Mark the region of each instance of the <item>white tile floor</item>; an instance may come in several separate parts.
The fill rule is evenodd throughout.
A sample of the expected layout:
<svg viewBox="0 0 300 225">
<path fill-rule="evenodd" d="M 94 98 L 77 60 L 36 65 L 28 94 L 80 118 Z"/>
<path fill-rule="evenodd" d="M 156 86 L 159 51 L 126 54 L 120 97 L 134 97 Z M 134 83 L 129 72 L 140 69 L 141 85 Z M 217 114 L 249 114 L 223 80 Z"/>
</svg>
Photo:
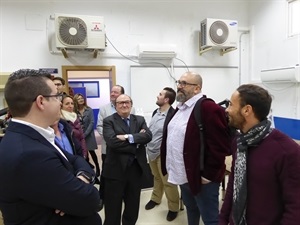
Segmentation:
<svg viewBox="0 0 300 225">
<path fill-rule="evenodd" d="M 166 220 L 166 216 L 168 211 L 167 205 L 167 201 L 164 195 L 161 204 L 150 210 L 145 210 L 145 206 L 146 204 L 150 199 L 152 191 L 152 189 L 148 189 L 146 190 L 142 190 L 141 194 L 140 203 L 139 217 L 137 222 L 136 225 L 165 225 L 169 224 L 176 225 L 187 225 L 187 219 L 186 210 L 184 209 L 183 211 L 179 211 L 178 215 L 176 219 L 170 222 Z M 100 213 L 103 222 L 105 218 L 104 215 L 104 211 L 103 209 Z M 223 198 L 222 197 L 222 190 L 220 190 L 220 198 Z M 223 201 L 220 199 L 220 207 Z M 200 225 L 203 225 L 203 222 L 201 220 Z"/>
<path fill-rule="evenodd" d="M 152 191 L 153 190 L 149 189 L 147 190 L 142 190 L 141 195 L 140 208 L 138 221 L 137 221 L 136 225 L 164 225 L 168 224 L 179 225 L 183 225 L 187 224 L 186 211 L 184 210 L 179 212 L 177 217 L 174 221 L 170 222 L 166 220 L 166 216 L 168 211 L 166 199 L 167 198 L 163 197 L 162 203 L 154 208 L 150 210 L 145 210 L 145 206 L 146 204 L 150 199 Z M 104 221 L 104 210 L 100 211 L 100 215 L 103 221 Z"/>
</svg>

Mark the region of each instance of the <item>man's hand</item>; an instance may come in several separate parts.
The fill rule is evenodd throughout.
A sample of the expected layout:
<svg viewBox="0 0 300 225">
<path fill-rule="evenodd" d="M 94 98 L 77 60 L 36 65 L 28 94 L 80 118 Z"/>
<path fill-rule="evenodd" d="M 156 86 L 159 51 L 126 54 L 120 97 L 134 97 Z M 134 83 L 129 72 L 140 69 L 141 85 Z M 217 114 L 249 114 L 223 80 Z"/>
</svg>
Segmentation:
<svg viewBox="0 0 300 225">
<path fill-rule="evenodd" d="M 201 177 L 201 183 L 203 184 L 207 184 L 211 182 L 211 181 L 203 177 Z"/>
<path fill-rule="evenodd" d="M 126 141 L 126 137 L 125 139 L 124 135 L 118 135 L 116 136 L 119 140 L 124 141 Z"/>
<path fill-rule="evenodd" d="M 62 211 L 57 209 L 56 208 L 55 213 L 61 215 L 59 216 L 64 216 L 66 214 Z"/>
<path fill-rule="evenodd" d="M 84 182 L 89 184 L 90 183 L 84 176 L 80 175 L 76 177 Z"/>
</svg>

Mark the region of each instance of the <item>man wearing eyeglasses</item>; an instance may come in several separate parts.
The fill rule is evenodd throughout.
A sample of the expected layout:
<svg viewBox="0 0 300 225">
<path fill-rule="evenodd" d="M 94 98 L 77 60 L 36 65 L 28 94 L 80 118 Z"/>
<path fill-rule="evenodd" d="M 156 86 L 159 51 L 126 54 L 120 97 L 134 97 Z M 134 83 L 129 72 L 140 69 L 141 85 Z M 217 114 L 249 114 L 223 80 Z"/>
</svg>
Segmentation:
<svg viewBox="0 0 300 225">
<path fill-rule="evenodd" d="M 227 122 L 224 110 L 212 101 L 207 100 L 202 101 L 201 108 L 201 117 L 204 128 L 204 140 L 200 140 L 199 128 L 194 116 L 194 109 L 196 102 L 204 95 L 201 93 L 202 85 L 202 79 L 199 74 L 192 72 L 187 72 L 181 76 L 177 82 L 177 96 L 176 98 L 179 103 L 174 115 L 169 122 L 167 126 L 167 131 L 164 132 L 161 148 L 161 152 L 162 170 L 163 174 L 168 173 L 168 182 L 175 184 L 180 186 L 183 201 L 187 209 L 188 225 L 199 225 L 201 217 L 205 225 L 218 225 L 219 203 L 219 187 L 225 172 L 225 157 L 230 147 L 230 136 L 226 129 Z M 205 148 L 204 169 L 200 171 L 200 142 L 204 142 Z"/>
<path fill-rule="evenodd" d="M 120 225 L 122 220 L 122 225 L 134 225 L 138 218 L 141 188 L 143 176 L 147 169 L 147 163 L 145 145 L 152 140 L 152 134 L 146 124 L 144 117 L 136 115 L 130 114 L 132 107 L 132 100 L 128 95 L 122 94 L 116 100 L 116 113 L 105 118 L 103 122 L 103 133 L 107 146 L 107 153 L 105 162 L 104 162 L 102 174 L 105 179 L 104 193 L 105 217 L 104 225 Z M 122 204 L 124 201 L 124 209 L 122 214 Z"/>
<path fill-rule="evenodd" d="M 102 225 L 101 219 L 97 212 L 99 205 L 99 196 L 98 191 L 93 185 L 94 172 L 83 158 L 62 151 L 55 143 L 55 135 L 53 129 L 48 127 L 60 118 L 61 97 L 51 79 L 50 75 L 41 71 L 25 69 L 17 71 L 11 74 L 5 87 L 4 93 L 10 112 L 13 117 L 0 144 L 0 209 L 3 215 L 5 224 L 26 225 L 39 225 L 43 224 L 56 225 L 80 225 L 84 224 L 95 225 Z"/>
<path fill-rule="evenodd" d="M 100 106 L 98 115 L 97 124 L 96 128 L 101 138 L 101 153 L 102 165 L 104 164 L 106 157 L 106 143 L 103 137 L 103 122 L 104 118 L 108 117 L 116 112 L 116 100 L 121 94 L 125 94 L 125 91 L 123 86 L 119 85 L 114 85 L 111 90 L 110 93 L 110 103 Z M 99 191 L 102 207 L 103 205 L 104 195 L 104 191 L 105 181 L 102 177 L 102 175 L 101 174 L 100 181 L 100 186 Z M 133 106 L 131 109 L 131 113 L 135 115 L 135 110 Z"/>
</svg>

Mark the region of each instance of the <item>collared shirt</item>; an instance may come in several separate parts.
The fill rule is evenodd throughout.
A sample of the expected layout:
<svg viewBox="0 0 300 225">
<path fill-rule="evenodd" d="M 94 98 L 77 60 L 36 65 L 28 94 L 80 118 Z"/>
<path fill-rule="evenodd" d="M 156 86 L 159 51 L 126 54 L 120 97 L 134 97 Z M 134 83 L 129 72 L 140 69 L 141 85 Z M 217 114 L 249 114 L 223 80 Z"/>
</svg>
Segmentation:
<svg viewBox="0 0 300 225">
<path fill-rule="evenodd" d="M 151 119 L 149 126 L 149 128 L 152 133 L 152 139 L 147 145 L 147 153 L 150 161 L 152 161 L 156 159 L 160 154 L 160 149 L 162 140 L 163 132 L 163 128 L 166 117 L 168 110 L 164 112 L 162 112 L 158 109 L 154 116 Z"/>
<path fill-rule="evenodd" d="M 110 101 L 111 107 L 111 114 L 114 114 L 116 112 L 115 105 L 111 102 Z"/>
<path fill-rule="evenodd" d="M 70 154 L 74 154 L 73 149 L 66 134 L 64 130 L 64 125 L 60 123 L 58 123 L 58 128 L 60 132 L 61 136 L 62 137 L 59 137 L 55 136 L 55 143 L 63 150 L 70 153 Z"/>
<path fill-rule="evenodd" d="M 196 102 L 204 95 L 199 93 L 184 103 L 181 103 L 177 106 L 178 110 L 168 125 L 167 146 L 166 164 L 166 168 L 168 173 L 168 182 L 178 185 L 180 185 L 188 182 L 185 167 L 183 156 L 183 151 L 185 135 L 188 121 L 190 117 Z"/>
<path fill-rule="evenodd" d="M 19 119 L 12 118 L 12 121 L 15 122 L 23 124 L 28 126 L 32 128 L 42 135 L 45 139 L 49 141 L 63 157 L 67 160 L 68 160 L 62 151 L 58 146 L 56 146 L 54 141 L 55 137 L 54 130 L 50 127 L 49 127 L 46 129 L 43 128 L 28 122 L 21 120 L 17 120 Z"/>
<path fill-rule="evenodd" d="M 122 120 L 125 121 L 126 121 L 127 125 L 129 128 L 130 130 L 130 114 L 127 118 L 123 118 L 122 116 Z M 132 143 L 130 144 L 134 143 L 134 138 L 132 134 L 128 134 L 128 139 L 129 143 Z"/>
</svg>

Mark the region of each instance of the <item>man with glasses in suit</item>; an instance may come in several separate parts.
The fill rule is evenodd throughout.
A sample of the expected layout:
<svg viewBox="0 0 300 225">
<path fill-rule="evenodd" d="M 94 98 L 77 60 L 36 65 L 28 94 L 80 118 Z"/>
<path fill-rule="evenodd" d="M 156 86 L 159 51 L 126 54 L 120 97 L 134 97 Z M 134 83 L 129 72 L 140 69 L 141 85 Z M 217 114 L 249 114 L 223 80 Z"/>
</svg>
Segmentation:
<svg viewBox="0 0 300 225">
<path fill-rule="evenodd" d="M 5 224 L 26 225 L 39 225 L 43 224 L 56 225 L 80 225 L 84 224 L 95 225 L 102 225 L 101 219 L 97 213 L 100 201 L 98 190 L 93 186 L 94 172 L 87 163 L 84 158 L 64 152 L 54 142 L 55 135 L 53 129 L 48 127 L 60 118 L 61 99 L 62 95 L 57 90 L 51 79 L 51 75 L 40 71 L 26 69 L 17 71 L 11 74 L 6 84 L 4 94 L 12 117 L 3 139 L 0 144 L 0 209 L 3 215 Z"/>
<path fill-rule="evenodd" d="M 107 153 L 105 162 L 104 162 L 102 174 L 105 180 L 104 195 L 105 225 L 120 225 L 122 220 L 122 225 L 134 225 L 138 218 L 140 197 L 143 175 L 147 168 L 147 163 L 145 146 L 152 138 L 152 134 L 146 124 L 145 119 L 141 116 L 130 114 L 132 107 L 132 100 L 128 95 L 122 94 L 116 100 L 116 113 L 105 118 L 103 122 L 103 133 L 107 146 Z M 122 204 L 124 201 L 124 209 L 122 214 Z"/>
</svg>

